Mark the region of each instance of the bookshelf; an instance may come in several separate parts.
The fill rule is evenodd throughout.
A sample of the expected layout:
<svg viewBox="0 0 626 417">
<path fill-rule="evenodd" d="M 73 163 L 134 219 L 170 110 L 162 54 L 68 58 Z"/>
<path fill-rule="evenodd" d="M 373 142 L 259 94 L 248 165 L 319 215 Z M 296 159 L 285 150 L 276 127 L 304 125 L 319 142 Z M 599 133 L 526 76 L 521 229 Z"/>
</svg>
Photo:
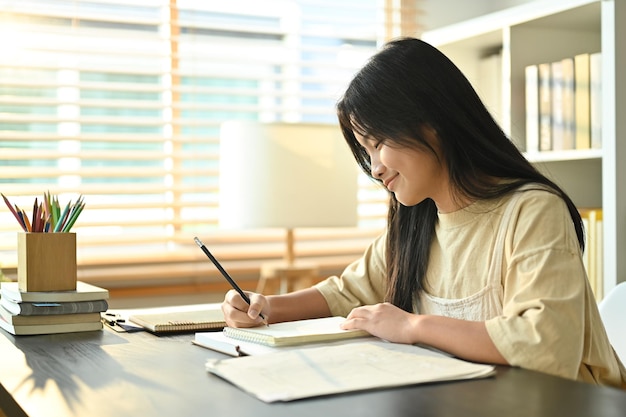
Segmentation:
<svg viewBox="0 0 626 417">
<path fill-rule="evenodd" d="M 626 164 L 617 161 L 626 161 L 626 80 L 618 74 L 626 74 L 626 27 L 617 23 L 626 21 L 626 2 L 619 0 L 537 0 L 423 33 L 422 39 L 436 46 L 455 62 L 471 81 L 505 131 L 521 150 L 525 152 L 526 142 L 525 70 L 528 65 L 550 62 L 579 54 L 601 52 L 602 56 L 602 145 L 601 149 L 548 151 L 527 153 L 527 157 L 540 169 L 564 188 L 580 208 L 601 207 L 603 214 L 603 285 L 605 294 L 618 283 L 626 280 Z M 494 93 L 494 79 L 498 87 Z"/>
</svg>

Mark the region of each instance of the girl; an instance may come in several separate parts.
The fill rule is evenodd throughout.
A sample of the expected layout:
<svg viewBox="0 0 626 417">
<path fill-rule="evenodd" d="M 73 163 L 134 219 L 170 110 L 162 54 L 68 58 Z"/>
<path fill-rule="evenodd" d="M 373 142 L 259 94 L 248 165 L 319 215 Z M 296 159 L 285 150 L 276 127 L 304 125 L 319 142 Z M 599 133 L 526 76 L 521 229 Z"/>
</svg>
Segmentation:
<svg viewBox="0 0 626 417">
<path fill-rule="evenodd" d="M 390 42 L 365 65 L 349 85 L 337 108 L 341 130 L 360 167 L 390 192 L 387 230 L 339 277 L 331 277 L 309 289 L 272 297 L 251 293 L 249 306 L 235 290 L 228 292 L 222 307 L 228 326 L 257 326 L 264 317 L 273 322 L 337 315 L 347 316 L 343 329 L 361 329 L 392 342 L 429 345 L 466 360 L 523 367 L 578 380 L 626 388 L 626 370 L 610 346 L 583 266 L 584 233 L 579 212 L 564 191 L 534 168 L 503 133 L 460 70 L 437 49 L 420 40 L 408 38 Z"/>
</svg>

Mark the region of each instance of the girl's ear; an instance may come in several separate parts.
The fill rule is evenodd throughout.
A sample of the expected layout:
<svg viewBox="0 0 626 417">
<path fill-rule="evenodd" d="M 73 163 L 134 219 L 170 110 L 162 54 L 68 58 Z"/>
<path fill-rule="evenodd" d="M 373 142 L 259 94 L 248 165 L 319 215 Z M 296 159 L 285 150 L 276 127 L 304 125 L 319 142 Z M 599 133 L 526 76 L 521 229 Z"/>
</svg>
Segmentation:
<svg viewBox="0 0 626 417">
<path fill-rule="evenodd" d="M 430 125 L 425 123 L 422 127 L 422 131 L 425 139 L 433 146 L 438 145 L 440 141 L 439 138 L 437 130 Z"/>
<path fill-rule="evenodd" d="M 427 145 L 432 151 L 436 155 L 437 159 L 441 160 L 442 149 L 441 148 L 441 141 L 437 131 L 431 125 L 425 124 L 421 127 L 422 131 L 423 138 Z"/>
</svg>

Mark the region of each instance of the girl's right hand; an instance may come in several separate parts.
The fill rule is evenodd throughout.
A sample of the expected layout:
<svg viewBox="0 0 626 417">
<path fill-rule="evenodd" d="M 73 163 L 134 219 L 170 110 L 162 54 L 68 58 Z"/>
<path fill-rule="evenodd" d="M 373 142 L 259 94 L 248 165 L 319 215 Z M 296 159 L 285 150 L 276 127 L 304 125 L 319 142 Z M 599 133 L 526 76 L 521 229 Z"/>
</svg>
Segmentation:
<svg viewBox="0 0 626 417">
<path fill-rule="evenodd" d="M 249 305 L 236 290 L 229 290 L 226 294 L 221 307 L 225 318 L 226 324 L 230 327 L 254 327 L 265 323 L 270 313 L 270 306 L 268 300 L 264 295 L 250 292 L 245 292 L 249 298 L 251 303 Z M 265 319 L 260 316 L 261 312 Z"/>
</svg>

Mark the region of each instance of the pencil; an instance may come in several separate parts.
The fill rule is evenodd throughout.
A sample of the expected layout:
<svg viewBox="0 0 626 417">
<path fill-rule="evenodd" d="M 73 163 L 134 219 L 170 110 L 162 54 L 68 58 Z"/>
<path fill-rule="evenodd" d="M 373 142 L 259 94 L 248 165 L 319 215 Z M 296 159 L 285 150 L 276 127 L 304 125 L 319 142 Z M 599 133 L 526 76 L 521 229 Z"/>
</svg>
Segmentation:
<svg viewBox="0 0 626 417">
<path fill-rule="evenodd" d="M 24 209 L 20 209 L 17 205 L 12 204 L 4 194 L 0 193 L 6 205 L 9 209 L 20 225 L 24 232 L 48 233 L 51 232 L 69 232 L 85 206 L 84 199 L 81 193 L 75 203 L 70 200 L 64 208 L 63 212 L 61 213 L 58 197 L 52 194 L 48 191 L 41 199 L 35 197 L 33 205 L 32 213 L 30 217 Z"/>
<path fill-rule="evenodd" d="M 84 204 L 81 199 L 83 197 L 81 196 L 73 207 L 68 216 L 68 219 L 62 230 L 64 232 L 69 232 L 72 226 L 73 226 L 84 207 Z"/>
<path fill-rule="evenodd" d="M 18 219 L 20 224 L 26 233 L 27 231 L 28 233 L 28 229 L 24 220 L 23 213 L 20 209 L 17 213 L 18 215 Z"/>
<path fill-rule="evenodd" d="M 32 226 L 26 213 L 22 208 L 21 211 L 21 216 L 23 220 L 27 230 L 27 232 L 32 232 Z"/>
<path fill-rule="evenodd" d="M 35 198 L 33 206 L 32 217 L 31 224 L 33 233 L 34 232 L 38 232 L 38 200 L 39 199 Z"/>
<path fill-rule="evenodd" d="M 251 302 L 249 298 L 232 278 L 228 273 L 200 240 L 198 237 L 194 237 L 195 242 L 209 258 L 212 262 L 217 268 L 228 282 L 229 282 L 233 289 L 237 291 L 247 304 L 250 304 Z M 258 315 L 263 319 L 265 324 L 267 325 L 267 322 L 262 313 Z"/>
<path fill-rule="evenodd" d="M 43 218 L 47 221 L 49 221 L 51 212 L 50 213 L 49 193 L 50 192 L 46 192 L 44 193 L 43 212 Z M 45 228 L 45 221 L 44 223 L 44 230 Z"/>
<path fill-rule="evenodd" d="M 61 215 L 58 219 L 57 223 L 55 227 L 54 232 L 58 232 L 62 231 L 64 224 L 66 221 L 69 211 L 71 205 L 71 201 L 70 199 L 65 207 L 62 214 Z"/>
<path fill-rule="evenodd" d="M 27 232 L 26 226 L 25 224 L 20 218 L 16 210 L 13 206 L 9 201 L 5 195 L 0 193 L 4 199 L 5 203 L 20 225 L 25 232 Z"/>
</svg>

